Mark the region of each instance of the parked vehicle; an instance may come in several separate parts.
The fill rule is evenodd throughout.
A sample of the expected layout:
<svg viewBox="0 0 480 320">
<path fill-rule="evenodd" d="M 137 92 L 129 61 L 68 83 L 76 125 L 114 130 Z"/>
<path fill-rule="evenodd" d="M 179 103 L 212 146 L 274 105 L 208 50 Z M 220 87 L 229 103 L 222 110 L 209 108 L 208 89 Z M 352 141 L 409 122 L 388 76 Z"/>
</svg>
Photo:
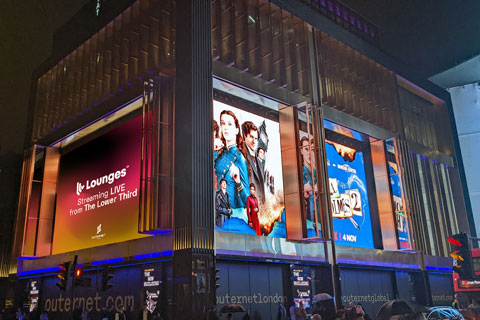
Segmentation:
<svg viewBox="0 0 480 320">
<path fill-rule="evenodd" d="M 451 319 L 458 320 L 464 320 L 464 318 L 461 313 L 457 310 L 451 307 L 445 306 L 440 306 L 436 307 L 433 307 L 429 308 L 425 316 L 426 319 L 429 320 Z"/>
</svg>

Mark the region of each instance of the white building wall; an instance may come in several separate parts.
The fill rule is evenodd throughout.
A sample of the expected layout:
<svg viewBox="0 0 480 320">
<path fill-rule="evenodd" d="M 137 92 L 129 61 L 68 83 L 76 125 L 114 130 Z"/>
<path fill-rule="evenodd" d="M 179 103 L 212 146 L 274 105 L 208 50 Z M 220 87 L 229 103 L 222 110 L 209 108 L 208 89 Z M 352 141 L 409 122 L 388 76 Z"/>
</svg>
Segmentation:
<svg viewBox="0 0 480 320">
<path fill-rule="evenodd" d="M 465 171 L 467 183 L 475 224 L 477 236 L 480 235 L 480 85 L 475 83 L 451 88 L 447 89 L 451 95 L 455 119 Z"/>
</svg>

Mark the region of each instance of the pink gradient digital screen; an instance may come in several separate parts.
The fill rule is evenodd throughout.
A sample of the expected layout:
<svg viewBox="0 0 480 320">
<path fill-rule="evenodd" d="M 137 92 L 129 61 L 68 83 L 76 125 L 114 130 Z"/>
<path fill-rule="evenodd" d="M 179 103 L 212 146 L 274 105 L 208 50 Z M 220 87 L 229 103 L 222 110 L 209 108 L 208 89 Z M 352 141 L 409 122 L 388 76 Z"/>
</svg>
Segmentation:
<svg viewBox="0 0 480 320">
<path fill-rule="evenodd" d="M 52 254 L 61 253 L 135 239 L 145 236 L 138 233 L 138 222 L 141 151 L 141 132 L 142 118 L 139 116 L 66 154 L 61 156 L 57 188 L 57 196 Z"/>
</svg>

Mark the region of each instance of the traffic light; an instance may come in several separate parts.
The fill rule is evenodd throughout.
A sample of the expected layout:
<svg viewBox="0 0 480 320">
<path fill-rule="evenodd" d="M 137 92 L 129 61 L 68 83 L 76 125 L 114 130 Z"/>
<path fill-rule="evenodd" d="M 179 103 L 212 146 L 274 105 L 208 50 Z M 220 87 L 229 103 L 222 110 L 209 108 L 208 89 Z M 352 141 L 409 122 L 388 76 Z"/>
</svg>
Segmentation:
<svg viewBox="0 0 480 320">
<path fill-rule="evenodd" d="M 67 291 L 70 273 L 71 271 L 71 263 L 70 261 L 57 265 L 61 269 L 57 276 L 57 277 L 61 280 L 55 284 L 61 289 L 59 290 Z"/>
<path fill-rule="evenodd" d="M 75 278 L 81 278 L 83 274 L 83 270 L 79 267 L 77 267 L 75 271 Z"/>
<path fill-rule="evenodd" d="M 448 242 L 451 244 L 454 250 L 449 254 L 452 258 L 456 260 L 456 264 L 453 268 L 453 271 L 459 274 L 459 278 L 463 280 L 468 280 L 473 279 L 474 275 L 473 268 L 473 263 L 471 253 L 470 243 L 469 236 L 465 233 L 459 233 L 448 238 Z"/>
<path fill-rule="evenodd" d="M 102 270 L 102 291 L 106 291 L 108 289 L 114 285 L 108 282 L 115 276 L 112 273 L 112 267 L 108 266 L 104 266 Z"/>
<path fill-rule="evenodd" d="M 221 277 L 217 274 L 221 271 L 220 270 L 219 268 L 215 268 L 215 290 L 216 290 L 221 286 L 219 282 L 220 278 Z"/>
<path fill-rule="evenodd" d="M 91 284 L 91 279 L 89 278 L 84 278 L 83 276 L 83 272 L 82 268 L 77 266 L 75 270 L 74 269 L 73 287 L 81 286 L 85 287 L 89 287 Z"/>
</svg>

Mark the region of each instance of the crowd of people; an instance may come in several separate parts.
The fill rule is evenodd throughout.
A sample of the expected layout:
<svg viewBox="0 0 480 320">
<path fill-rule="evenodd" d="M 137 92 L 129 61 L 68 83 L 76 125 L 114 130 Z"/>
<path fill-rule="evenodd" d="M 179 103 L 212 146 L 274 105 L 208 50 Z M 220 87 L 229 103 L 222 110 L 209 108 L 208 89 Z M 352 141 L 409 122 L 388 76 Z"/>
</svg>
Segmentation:
<svg viewBox="0 0 480 320">
<path fill-rule="evenodd" d="M 288 310 L 283 303 L 279 303 L 275 320 L 372 320 L 373 318 L 368 314 L 360 303 L 356 304 L 350 302 L 345 306 L 343 305 L 335 311 L 333 300 L 313 302 L 311 306 L 306 307 L 301 301 L 297 303 L 293 303 Z M 28 310 L 20 308 L 13 309 L 5 309 L 0 312 L 0 320 L 6 319 L 31 320 L 42 320 L 55 319 L 57 314 L 53 313 L 40 312 L 36 307 Z M 109 312 L 105 309 L 99 314 L 93 315 L 79 309 L 72 310 L 71 319 L 77 320 L 98 319 L 112 319 L 124 320 L 132 318 L 133 314 L 121 306 L 119 310 L 113 310 Z M 480 310 L 480 305 L 476 299 L 472 299 L 471 304 L 462 308 L 456 293 L 451 308 L 462 309 L 468 311 L 476 311 L 475 316 L 469 317 L 464 315 L 465 319 L 472 319 L 477 318 L 477 314 Z M 394 320 L 425 320 L 425 314 L 421 312 L 411 312 L 411 313 L 389 316 L 383 319 Z M 152 313 L 144 307 L 138 315 L 138 319 L 152 320 L 155 319 L 164 319 L 159 309 Z M 214 308 L 208 316 L 209 319 L 225 319 L 232 320 L 234 318 L 232 313 L 220 314 L 219 316 Z M 258 320 L 262 319 L 259 313 L 255 311 L 251 316 L 247 311 L 239 317 L 236 315 L 235 319 L 251 320 L 250 319 Z M 378 316 L 377 314 L 377 320 L 383 318 Z"/>
<path fill-rule="evenodd" d="M 122 320 L 133 319 L 133 318 L 141 320 L 163 320 L 164 318 L 163 313 L 160 308 L 156 308 L 153 312 L 148 311 L 146 307 L 145 307 L 139 312 L 127 310 L 124 306 L 119 306 L 118 310 L 108 310 L 104 308 L 99 312 L 88 312 L 79 308 L 75 308 L 67 315 L 61 313 L 40 311 L 37 307 L 29 308 L 9 308 L 3 309 L 0 313 L 0 320 L 42 320 L 63 319 L 67 316 L 69 319 L 78 320 L 88 320 L 92 319 L 111 320 Z"/>
<path fill-rule="evenodd" d="M 308 315 L 307 310 L 301 301 L 298 305 L 292 304 L 289 310 L 289 315 L 284 314 L 281 310 L 282 306 L 279 307 L 279 312 L 277 318 L 279 320 L 309 320 L 307 319 L 316 320 L 371 320 L 372 318 L 366 313 L 361 304 L 355 304 L 350 303 L 346 306 L 341 306 L 336 312 L 332 304 L 330 308 L 322 304 L 314 304 L 310 310 L 311 316 Z"/>
</svg>

